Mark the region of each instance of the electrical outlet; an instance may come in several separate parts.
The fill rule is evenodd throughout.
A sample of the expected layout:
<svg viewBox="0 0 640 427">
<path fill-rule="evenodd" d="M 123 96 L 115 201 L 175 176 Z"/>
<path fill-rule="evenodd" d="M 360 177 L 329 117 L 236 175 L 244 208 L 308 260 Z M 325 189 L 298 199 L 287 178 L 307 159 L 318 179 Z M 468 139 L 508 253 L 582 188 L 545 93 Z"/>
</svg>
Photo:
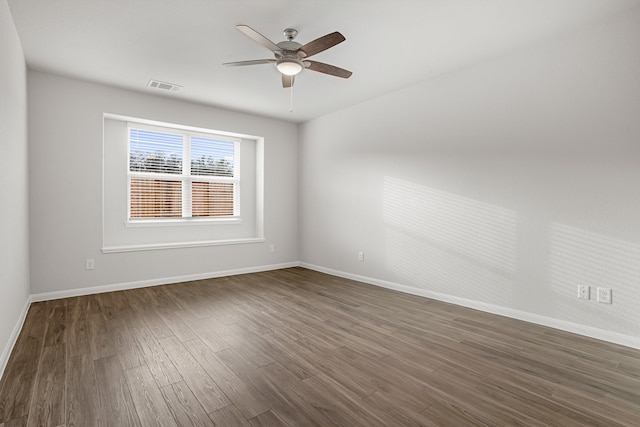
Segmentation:
<svg viewBox="0 0 640 427">
<path fill-rule="evenodd" d="M 607 304 L 611 304 L 612 302 L 612 292 L 611 288 L 598 287 L 597 290 L 597 302 Z"/>
<path fill-rule="evenodd" d="M 363 251 L 359 251 L 358 254 L 358 261 L 363 262 L 364 262 L 364 253 Z"/>
<path fill-rule="evenodd" d="M 276 245 L 273 244 L 269 245 L 269 251 L 270 253 L 274 253 L 275 251 L 275 246 Z"/>
<path fill-rule="evenodd" d="M 590 298 L 590 287 L 586 285 L 578 285 L 578 293 L 577 298 L 582 299 L 589 300 Z"/>
<path fill-rule="evenodd" d="M 94 259 L 86 259 L 85 262 L 85 269 L 88 270 L 93 270 L 95 266 Z"/>
</svg>

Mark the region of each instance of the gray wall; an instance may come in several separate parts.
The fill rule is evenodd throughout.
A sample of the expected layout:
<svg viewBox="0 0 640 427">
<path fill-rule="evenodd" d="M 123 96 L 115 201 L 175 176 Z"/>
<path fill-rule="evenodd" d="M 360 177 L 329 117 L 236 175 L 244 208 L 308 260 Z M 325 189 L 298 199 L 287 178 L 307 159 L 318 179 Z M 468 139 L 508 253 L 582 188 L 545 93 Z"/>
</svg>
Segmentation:
<svg viewBox="0 0 640 427">
<path fill-rule="evenodd" d="M 405 290 L 640 346 L 640 201 L 640 10 L 553 41 L 402 90 L 303 124 L 300 131 L 300 260 L 308 266 Z M 598 304 L 595 300 L 595 286 L 613 288 L 613 305 Z M 578 284 L 592 285 L 591 301 L 576 299 Z M 365 262 L 358 262 L 357 251 L 365 252 Z"/>
<path fill-rule="evenodd" d="M 28 74 L 29 94 L 31 241 L 31 294 L 57 295 L 95 287 L 168 282 L 215 275 L 223 272 L 258 269 L 265 267 L 297 262 L 297 125 L 147 94 L 128 91 L 30 70 Z M 102 254 L 102 204 L 103 112 L 127 116 L 264 137 L 264 236 L 267 242 L 259 243 Z M 85 270 L 86 258 L 95 258 L 95 270 Z M 270 254 L 267 247 L 274 243 L 276 251 Z"/>
<path fill-rule="evenodd" d="M 28 300 L 29 290 L 29 239 L 28 178 L 27 161 L 28 157 L 27 140 L 27 98 L 25 62 L 21 45 L 5 0 L 0 0 L 0 98 L 0 181 L 3 185 L 0 195 L 0 351 L 0 375 L 3 370 L 9 354 L 10 348 L 20 325 L 19 320 Z"/>
</svg>

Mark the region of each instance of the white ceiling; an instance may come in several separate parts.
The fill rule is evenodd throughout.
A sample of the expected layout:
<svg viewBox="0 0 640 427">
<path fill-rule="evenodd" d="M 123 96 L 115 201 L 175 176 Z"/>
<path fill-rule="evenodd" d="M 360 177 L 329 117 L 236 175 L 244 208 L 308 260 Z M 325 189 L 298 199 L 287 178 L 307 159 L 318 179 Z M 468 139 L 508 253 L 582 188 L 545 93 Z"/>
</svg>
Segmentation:
<svg viewBox="0 0 640 427">
<path fill-rule="evenodd" d="M 153 93 L 296 122 L 302 122 L 424 80 L 527 47 L 532 44 L 589 25 L 640 4 L 639 0 L 8 0 L 29 67 L 144 92 Z M 341 31 L 346 41 L 312 58 L 353 71 L 353 76 L 346 80 L 306 70 L 297 78 L 293 93 L 294 111 L 290 113 L 291 91 L 282 88 L 279 74 L 272 65 L 241 67 L 223 67 L 222 62 L 270 58 L 273 54 L 235 29 L 236 24 L 247 24 L 275 42 L 285 40 L 281 30 L 291 27 L 300 31 L 296 41 L 303 44 L 333 31 Z M 179 93 L 168 93 L 145 87 L 151 78 L 184 86 Z"/>
</svg>

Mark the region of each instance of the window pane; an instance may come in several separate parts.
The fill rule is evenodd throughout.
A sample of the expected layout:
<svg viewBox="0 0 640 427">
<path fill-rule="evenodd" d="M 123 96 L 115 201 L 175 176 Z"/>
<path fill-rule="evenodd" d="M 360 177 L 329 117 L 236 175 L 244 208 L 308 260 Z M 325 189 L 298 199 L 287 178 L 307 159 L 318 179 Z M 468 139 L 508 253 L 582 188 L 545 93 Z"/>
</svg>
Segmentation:
<svg viewBox="0 0 640 427">
<path fill-rule="evenodd" d="M 219 176 L 234 177 L 234 172 L 233 168 L 234 162 L 234 143 L 229 141 L 224 141 L 208 138 L 191 136 L 191 174 L 202 176 Z"/>
<path fill-rule="evenodd" d="M 183 135 L 129 128 L 129 159 L 130 171 L 165 173 L 178 174 L 182 173 L 182 151 L 183 139 Z"/>
<path fill-rule="evenodd" d="M 192 217 L 198 217 L 221 216 L 232 216 L 234 213 L 234 183 L 194 182 L 192 182 Z"/>
<path fill-rule="evenodd" d="M 182 183 L 179 181 L 174 181 L 139 178 L 131 178 L 130 197 L 130 211 L 131 218 L 157 218 L 182 217 Z"/>
</svg>

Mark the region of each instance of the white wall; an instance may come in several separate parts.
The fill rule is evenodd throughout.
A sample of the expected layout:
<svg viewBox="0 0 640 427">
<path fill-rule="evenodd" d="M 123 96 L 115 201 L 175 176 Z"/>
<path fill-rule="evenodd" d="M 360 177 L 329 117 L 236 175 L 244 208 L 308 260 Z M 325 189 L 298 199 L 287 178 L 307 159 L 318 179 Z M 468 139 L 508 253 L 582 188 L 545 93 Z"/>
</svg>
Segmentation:
<svg viewBox="0 0 640 427">
<path fill-rule="evenodd" d="M 27 129 L 27 107 L 26 68 L 22 49 L 6 0 L 0 0 L 0 98 L 0 182 L 4 183 L 0 195 L 0 351 L 0 376 L 4 368 L 11 347 L 21 324 L 21 316 L 29 295 L 29 249 L 28 210 Z"/>
<path fill-rule="evenodd" d="M 46 294 L 94 287 L 136 283 L 165 282 L 181 278 L 212 275 L 229 271 L 258 269 L 297 261 L 297 127 L 293 124 L 175 100 L 170 98 L 127 91 L 30 70 L 28 74 L 29 98 L 31 238 L 31 282 L 33 294 Z M 172 249 L 125 253 L 102 254 L 102 169 L 103 113 L 108 113 L 264 137 L 265 176 L 264 191 L 265 202 L 264 243 Z M 95 258 L 95 269 L 87 271 L 83 263 L 86 258 Z M 276 252 L 268 253 L 268 244 L 275 244 Z"/>
<path fill-rule="evenodd" d="M 317 268 L 462 303 L 640 346 L 640 142 L 640 10 L 635 13 L 529 49 L 426 82 L 303 124 L 300 131 L 300 261 Z M 613 305 L 596 304 L 594 286 L 613 287 Z M 592 286 L 591 301 L 576 299 L 578 283 Z M 359 250 L 365 251 L 365 263 L 356 259 Z"/>
</svg>

